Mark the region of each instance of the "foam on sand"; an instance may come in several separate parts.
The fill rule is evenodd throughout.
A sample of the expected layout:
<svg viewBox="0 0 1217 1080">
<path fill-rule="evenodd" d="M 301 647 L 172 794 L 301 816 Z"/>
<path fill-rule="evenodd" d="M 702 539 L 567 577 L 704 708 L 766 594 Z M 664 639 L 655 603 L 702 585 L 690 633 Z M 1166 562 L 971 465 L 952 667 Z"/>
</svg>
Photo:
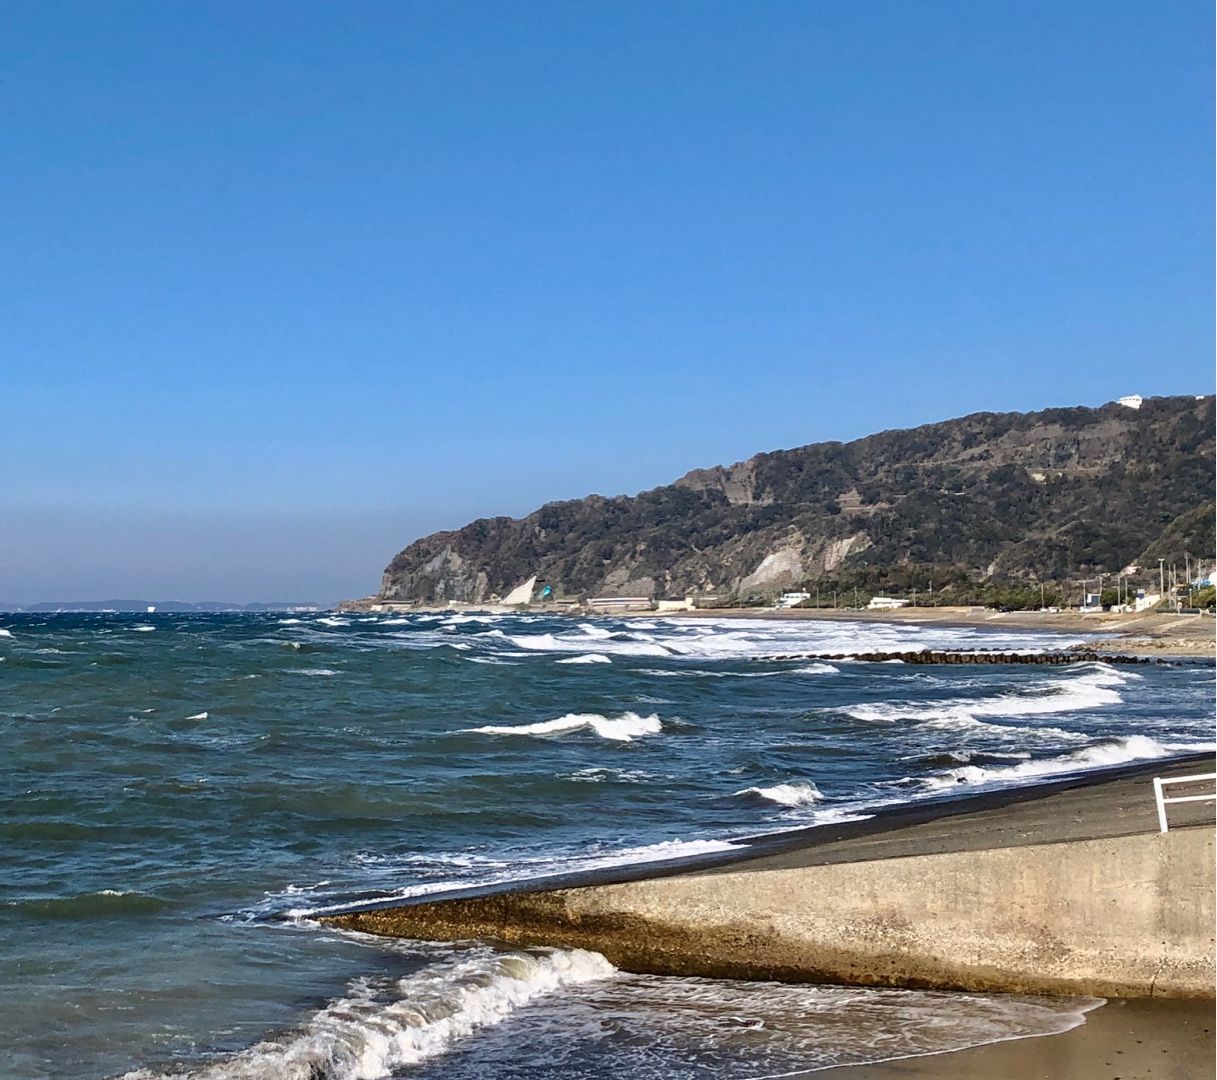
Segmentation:
<svg viewBox="0 0 1217 1080">
<path fill-rule="evenodd" d="M 588 728 L 601 738 L 616 741 L 628 741 L 645 735 L 658 733 L 663 729 L 658 715 L 641 716 L 633 712 L 627 712 L 616 718 L 609 718 L 595 713 L 581 714 L 571 713 L 555 719 L 522 725 L 490 725 L 464 730 L 468 732 L 481 734 L 543 736 L 564 734 Z"/>
<path fill-rule="evenodd" d="M 354 980 L 345 996 L 313 1014 L 302 1030 L 256 1045 L 228 1059 L 186 1073 L 158 1074 L 145 1070 L 126 1073 L 125 1080 L 152 1080 L 159 1075 L 188 1076 L 200 1080 L 374 1080 L 392 1075 L 397 1069 L 435 1057 L 476 1031 L 499 1024 L 518 1009 L 555 990 L 612 976 L 616 969 L 599 954 L 582 950 L 533 949 L 503 953 L 481 951 L 475 957 L 454 963 L 437 963 L 386 986 L 370 980 Z"/>
</svg>

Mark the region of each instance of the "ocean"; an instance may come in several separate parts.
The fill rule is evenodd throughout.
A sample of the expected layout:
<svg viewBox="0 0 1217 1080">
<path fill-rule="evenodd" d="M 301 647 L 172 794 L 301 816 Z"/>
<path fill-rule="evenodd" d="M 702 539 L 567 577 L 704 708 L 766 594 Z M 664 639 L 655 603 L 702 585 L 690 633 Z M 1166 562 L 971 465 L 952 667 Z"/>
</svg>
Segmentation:
<svg viewBox="0 0 1217 1080">
<path fill-rule="evenodd" d="M 588 619 L 463 613 L 395 615 L 0 615 L 0 1074 L 11 1080 L 183 1076 L 230 1080 L 533 1077 L 765 1078 L 1060 1031 L 1081 1023 L 1094 1000 L 728 982 L 626 975 L 592 952 L 385 940 L 331 930 L 315 917 L 345 902 L 731 849 L 732 839 L 865 815 L 869 810 L 1212 746 L 1214 674 L 1211 664 L 917 667 L 895 663 L 766 659 L 777 654 L 981 647 L 1052 648 L 1078 636 L 843 622 L 686 619 Z"/>
</svg>

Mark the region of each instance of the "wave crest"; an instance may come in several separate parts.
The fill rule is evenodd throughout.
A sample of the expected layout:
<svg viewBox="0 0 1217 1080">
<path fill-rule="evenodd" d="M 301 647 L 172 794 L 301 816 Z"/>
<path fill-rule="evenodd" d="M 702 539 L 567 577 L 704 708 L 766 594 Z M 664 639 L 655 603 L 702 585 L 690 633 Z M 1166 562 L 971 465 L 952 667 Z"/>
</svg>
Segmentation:
<svg viewBox="0 0 1217 1080">
<path fill-rule="evenodd" d="M 249 1048 L 229 1059 L 184 1074 L 199 1080 L 373 1080 L 391 1075 L 398 1068 L 434 1057 L 476 1030 L 501 1023 L 516 1010 L 550 991 L 611 976 L 616 970 L 601 954 L 580 950 L 540 949 L 478 956 L 455 964 L 436 964 L 408 976 L 385 988 L 363 979 L 352 982 L 347 995 L 314 1014 L 302 1031 Z M 124 1080 L 148 1080 L 167 1075 L 141 1070 L 127 1073 Z"/>
</svg>

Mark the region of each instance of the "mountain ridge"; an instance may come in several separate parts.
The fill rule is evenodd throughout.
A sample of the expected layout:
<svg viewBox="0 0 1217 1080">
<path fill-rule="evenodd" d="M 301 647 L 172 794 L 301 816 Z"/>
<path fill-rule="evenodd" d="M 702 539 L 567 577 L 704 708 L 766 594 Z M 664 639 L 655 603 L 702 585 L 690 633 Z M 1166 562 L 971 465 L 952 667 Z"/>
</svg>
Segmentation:
<svg viewBox="0 0 1217 1080">
<path fill-rule="evenodd" d="M 630 496 L 600 496 L 548 503 L 522 518 L 486 518 L 420 538 L 398 553 L 385 570 L 377 599 L 395 603 L 491 602 L 534 575 L 560 597 L 618 594 L 663 598 L 710 593 L 740 599 L 860 573 L 879 579 L 910 566 L 984 579 L 1053 580 L 1083 572 L 1112 573 L 1139 559 L 1155 558 L 1162 542 L 1206 557 L 1213 553 L 1214 397 L 1146 398 L 1138 409 L 1115 403 L 1016 413 L 983 412 L 908 429 L 892 429 L 847 442 L 831 441 L 760 453 L 731 465 L 692 469 L 673 482 Z"/>
</svg>

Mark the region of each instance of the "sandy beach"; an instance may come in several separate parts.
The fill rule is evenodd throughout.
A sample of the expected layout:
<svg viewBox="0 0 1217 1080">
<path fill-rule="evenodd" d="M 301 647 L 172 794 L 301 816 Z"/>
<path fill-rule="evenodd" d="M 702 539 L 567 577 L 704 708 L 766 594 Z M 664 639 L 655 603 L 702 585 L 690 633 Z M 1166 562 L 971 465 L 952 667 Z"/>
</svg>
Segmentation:
<svg viewBox="0 0 1217 1080">
<path fill-rule="evenodd" d="M 816 1071 L 815 1076 L 837 1080 L 914 1080 L 949 1077 L 953 1080 L 1206 1080 L 1214 1075 L 1214 1003 L 1142 999 L 1115 999 L 1087 1013 L 1085 1023 L 1063 1034 L 1012 1040 L 945 1054 Z"/>
</svg>

